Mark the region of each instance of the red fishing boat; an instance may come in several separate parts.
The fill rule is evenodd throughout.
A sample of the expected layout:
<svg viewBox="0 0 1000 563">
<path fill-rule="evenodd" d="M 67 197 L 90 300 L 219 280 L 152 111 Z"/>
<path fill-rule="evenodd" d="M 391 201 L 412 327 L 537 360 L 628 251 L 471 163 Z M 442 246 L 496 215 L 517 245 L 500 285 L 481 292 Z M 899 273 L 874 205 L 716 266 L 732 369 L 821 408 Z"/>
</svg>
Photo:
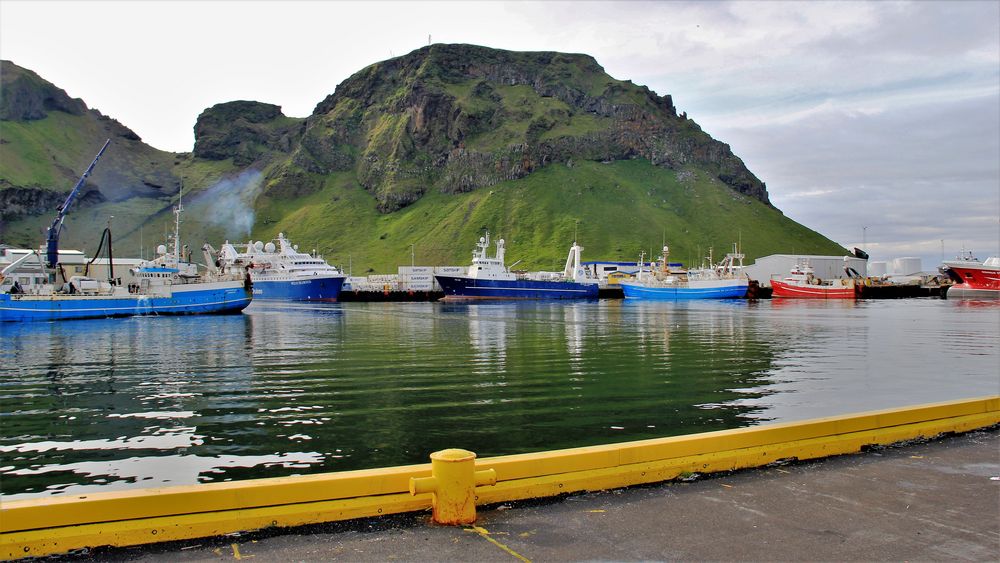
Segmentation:
<svg viewBox="0 0 1000 563">
<path fill-rule="evenodd" d="M 989 299 L 1000 299 L 1000 257 L 995 256 L 981 262 L 970 254 L 956 260 L 943 262 L 944 268 L 956 284 L 947 289 L 946 298 Z"/>
<path fill-rule="evenodd" d="M 854 279 L 847 279 L 841 278 L 829 280 L 823 280 L 815 276 L 812 267 L 807 263 L 798 263 L 791 271 L 789 276 L 781 280 L 771 279 L 771 285 L 773 290 L 772 297 L 779 298 L 852 299 L 856 298 L 859 288 Z"/>
</svg>

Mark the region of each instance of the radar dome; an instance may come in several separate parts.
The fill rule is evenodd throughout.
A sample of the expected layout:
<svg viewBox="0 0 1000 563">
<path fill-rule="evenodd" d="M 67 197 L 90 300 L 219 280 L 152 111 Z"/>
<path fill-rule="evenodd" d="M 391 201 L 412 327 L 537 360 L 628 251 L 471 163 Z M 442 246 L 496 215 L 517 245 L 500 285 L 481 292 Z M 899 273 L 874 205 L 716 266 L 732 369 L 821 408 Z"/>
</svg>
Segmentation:
<svg viewBox="0 0 1000 563">
<path fill-rule="evenodd" d="M 485 237 L 480 237 L 479 242 L 481 243 L 485 243 Z"/>
<path fill-rule="evenodd" d="M 274 252 L 276 247 L 275 246 L 273 242 L 268 242 L 264 247 L 265 252 L 269 253 L 273 253 Z"/>
<path fill-rule="evenodd" d="M 160 244 L 162 245 L 157 246 L 157 250 L 156 248 L 157 253 L 161 255 L 166 254 L 166 249 L 167 251 L 166 245 Z"/>
<path fill-rule="evenodd" d="M 259 252 L 260 251 L 264 248 L 264 243 L 261 241 L 256 241 L 254 244 L 254 249 Z"/>
</svg>

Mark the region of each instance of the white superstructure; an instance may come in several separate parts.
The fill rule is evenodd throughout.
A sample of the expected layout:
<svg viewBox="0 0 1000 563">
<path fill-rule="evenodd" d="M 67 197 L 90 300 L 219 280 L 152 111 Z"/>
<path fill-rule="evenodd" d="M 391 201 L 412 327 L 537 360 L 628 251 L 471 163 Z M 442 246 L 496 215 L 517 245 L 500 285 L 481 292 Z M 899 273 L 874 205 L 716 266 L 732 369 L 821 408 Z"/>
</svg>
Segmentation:
<svg viewBox="0 0 1000 563">
<path fill-rule="evenodd" d="M 337 268 L 330 265 L 321 257 L 299 252 L 297 245 L 292 245 L 283 233 L 279 233 L 276 239 L 270 242 L 256 241 L 241 245 L 228 242 L 222 245 L 217 262 L 218 267 L 238 265 L 248 268 L 253 282 L 296 281 L 347 277 Z"/>
</svg>

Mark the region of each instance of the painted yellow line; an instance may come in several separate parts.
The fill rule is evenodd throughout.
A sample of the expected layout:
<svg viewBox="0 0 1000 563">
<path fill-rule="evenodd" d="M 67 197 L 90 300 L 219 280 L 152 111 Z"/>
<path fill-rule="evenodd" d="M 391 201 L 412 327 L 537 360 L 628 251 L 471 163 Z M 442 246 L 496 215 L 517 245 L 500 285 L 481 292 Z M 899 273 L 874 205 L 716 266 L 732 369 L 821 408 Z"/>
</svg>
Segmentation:
<svg viewBox="0 0 1000 563">
<path fill-rule="evenodd" d="M 430 494 L 409 495 L 409 478 L 430 475 L 429 464 L 371 470 L 154 489 L 137 490 L 0 503 L 0 559 L 53 554 L 86 547 L 130 545 L 213 536 L 272 527 L 285 527 L 423 510 L 431 506 Z M 476 488 L 476 504 L 494 503 L 665 481 L 686 473 L 704 473 L 762 466 L 786 458 L 809 459 L 856 452 L 866 445 L 885 444 L 948 432 L 963 432 L 1000 423 L 1000 396 L 812 420 L 652 440 L 476 460 L 476 468 L 496 470 L 497 486 Z"/>
<path fill-rule="evenodd" d="M 500 542 L 491 537 L 490 533 L 485 528 L 474 526 L 473 527 L 464 529 L 465 531 L 477 533 L 481 537 L 516 558 L 525 563 L 531 563 L 531 561 Z"/>
</svg>

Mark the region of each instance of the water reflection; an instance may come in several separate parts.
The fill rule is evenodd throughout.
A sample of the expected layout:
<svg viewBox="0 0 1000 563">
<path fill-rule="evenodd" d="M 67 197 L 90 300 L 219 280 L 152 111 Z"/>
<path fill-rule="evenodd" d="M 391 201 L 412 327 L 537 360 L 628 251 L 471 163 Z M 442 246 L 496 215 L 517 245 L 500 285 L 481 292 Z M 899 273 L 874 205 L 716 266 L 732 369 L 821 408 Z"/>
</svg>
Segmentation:
<svg viewBox="0 0 1000 563">
<path fill-rule="evenodd" d="M 4 495 L 40 495 L 135 486 L 204 482 L 424 462 L 429 451 L 461 446 L 486 456 L 655 437 L 996 393 L 1000 323 L 997 309 L 935 300 L 822 302 L 772 300 L 759 302 L 652 303 L 612 301 L 443 304 L 437 303 L 367 303 L 308 305 L 252 305 L 244 315 L 0 325 L 0 429 L 0 483 Z"/>
<path fill-rule="evenodd" d="M 464 313 L 468 319 L 468 329 L 469 341 L 474 351 L 474 356 L 471 367 L 472 372 L 476 375 L 489 377 L 496 376 L 502 377 L 506 370 L 506 359 L 508 331 L 514 328 L 514 323 L 508 323 L 506 317 L 509 313 L 509 309 L 496 304 L 484 303 L 475 303 L 457 307 L 448 307 L 448 312 L 452 314 L 459 314 Z"/>
<path fill-rule="evenodd" d="M 743 399 L 739 404 L 757 407 L 755 416 L 772 420 L 793 420 L 987 395 L 1000 393 L 1000 341 L 1000 316 L 990 312 L 936 299 L 893 301 L 840 301 L 776 300 L 761 304 L 760 331 L 788 343 L 777 347 L 773 365 L 765 376 L 767 395 Z"/>
</svg>

